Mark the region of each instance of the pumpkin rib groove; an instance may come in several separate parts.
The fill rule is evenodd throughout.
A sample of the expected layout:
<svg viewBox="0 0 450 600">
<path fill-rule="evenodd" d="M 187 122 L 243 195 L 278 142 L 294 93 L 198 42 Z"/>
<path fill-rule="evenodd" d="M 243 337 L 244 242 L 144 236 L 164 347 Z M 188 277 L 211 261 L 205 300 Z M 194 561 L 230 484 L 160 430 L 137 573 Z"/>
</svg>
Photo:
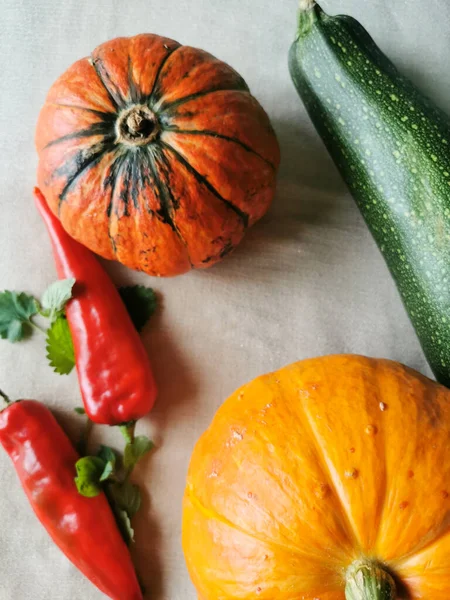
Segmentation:
<svg viewBox="0 0 450 600">
<path fill-rule="evenodd" d="M 75 139 L 79 139 L 89 137 L 93 137 L 98 135 L 109 136 L 111 133 L 111 127 L 110 123 L 101 121 L 99 122 L 93 123 L 90 127 L 83 129 L 77 131 L 70 134 L 65 135 L 52 141 L 47 144 L 44 148 L 48 148 L 57 144 L 62 143 L 69 140 Z"/>
<path fill-rule="evenodd" d="M 108 234 L 111 244 L 112 249 L 115 255 L 117 254 L 117 246 L 114 238 L 111 233 L 111 217 L 113 213 L 114 205 L 114 200 L 118 178 L 119 178 L 121 169 L 123 164 L 126 159 L 126 154 L 121 154 L 115 158 L 110 168 L 110 173 L 104 183 L 104 188 L 111 187 L 111 194 L 110 201 L 108 205 L 106 213 L 108 217 Z M 118 214 L 116 208 L 116 215 Z"/>
<path fill-rule="evenodd" d="M 78 178 L 89 169 L 96 165 L 105 153 L 113 151 L 115 145 L 110 139 L 106 139 L 85 151 L 83 150 L 78 152 L 73 159 L 68 162 L 71 164 L 75 163 L 75 168 L 71 174 L 67 175 L 66 182 L 59 196 L 58 212 L 60 211 L 61 205 L 65 198 L 69 190 Z M 62 167 L 56 170 L 56 174 L 63 174 L 67 171 L 68 163 L 66 162 Z"/>
<path fill-rule="evenodd" d="M 263 444 L 274 444 L 274 440 L 261 432 L 265 431 L 262 429 L 252 434 L 258 436 Z M 348 556 L 348 551 L 340 545 L 339 550 L 339 558 L 336 552 L 333 560 L 340 561 L 344 556 Z M 280 489 L 283 489 L 283 484 L 279 478 L 270 473 L 270 477 Z M 289 456 L 286 452 L 284 455 L 287 461 L 294 459 L 294 460 L 298 460 L 298 455 L 290 449 L 291 454 Z M 329 479 L 320 462 L 318 467 L 324 480 L 326 481 Z M 351 539 L 346 528 L 342 527 L 341 533 L 345 536 L 348 543 L 351 543 Z M 314 550 L 308 549 L 305 553 L 309 555 L 314 552 Z M 340 503 L 339 498 L 337 498 L 338 509 Z M 295 416 L 293 420 L 298 422 Z M 331 557 L 331 548 L 329 551 Z M 290 412 L 289 408 L 286 409 Z"/>
<path fill-rule="evenodd" d="M 408 563 L 412 558 L 430 550 L 434 545 L 441 542 L 444 538 L 449 537 L 450 539 L 450 532 L 447 528 L 447 530 L 442 532 L 433 539 L 428 542 L 422 546 L 416 547 L 406 554 L 399 557 L 389 562 L 396 569 L 401 569 L 408 568 Z"/>
<path fill-rule="evenodd" d="M 170 209 L 172 208 L 175 212 L 174 202 L 170 187 L 167 183 L 167 181 L 163 182 L 158 174 L 155 162 L 155 158 L 151 149 L 148 149 L 149 159 L 149 164 L 156 187 L 158 191 L 158 198 L 162 212 L 161 216 L 164 222 L 170 226 L 176 234 L 186 249 L 186 254 L 190 265 L 193 266 L 188 247 L 187 241 L 186 241 L 173 220 Z M 161 161 L 162 163 L 164 157 L 160 156 Z"/>
<path fill-rule="evenodd" d="M 228 91 L 233 91 L 250 94 L 248 86 L 247 86 L 244 81 L 245 87 L 226 87 L 220 86 L 199 92 L 194 93 L 190 95 L 186 96 L 172 102 L 167 103 L 163 103 L 161 106 L 157 107 L 159 113 L 161 113 L 170 111 L 189 101 L 219 92 Z"/>
<path fill-rule="evenodd" d="M 111 190 L 115 190 L 122 163 L 126 159 L 126 154 L 118 154 L 114 159 L 110 167 L 109 173 L 105 178 L 103 182 L 103 186 L 104 190 L 111 188 Z M 111 210 L 111 206 L 109 204 L 107 210 L 107 215 L 109 216 Z"/>
<path fill-rule="evenodd" d="M 166 55 L 161 62 L 158 68 L 153 85 L 152 89 L 145 102 L 148 106 L 152 109 L 155 103 L 155 97 L 158 86 L 160 82 L 161 73 L 169 58 L 178 50 L 184 46 L 180 44 L 170 49 L 169 47 Z"/>
<path fill-rule="evenodd" d="M 80 106 L 61 103 L 47 102 L 46 104 L 49 106 L 54 106 L 63 108 L 67 108 L 77 110 L 86 111 L 96 115 L 104 121 L 109 123 L 114 124 L 117 118 L 116 114 L 112 112 L 107 112 L 101 111 L 87 107 Z"/>
<path fill-rule="evenodd" d="M 299 405 L 303 417 L 303 421 L 310 434 L 309 437 L 313 446 L 322 471 L 338 502 L 340 514 L 342 518 L 342 522 L 345 527 L 345 531 L 348 538 L 360 551 L 362 551 L 359 538 L 352 524 L 342 499 L 339 493 L 330 469 L 328 465 L 324 454 L 310 418 L 307 413 L 302 402 L 300 400 Z M 294 411 L 289 411 L 293 419 L 298 421 L 298 417 Z M 328 397 L 332 397 L 329 383 L 327 383 L 328 389 Z M 322 381 L 327 382 L 326 377 L 322 377 Z"/>
<path fill-rule="evenodd" d="M 257 541 L 260 543 L 270 547 L 278 548 L 286 552 L 290 552 L 298 555 L 311 557 L 311 552 L 298 547 L 295 545 L 278 543 L 275 540 L 262 538 L 246 530 L 235 523 L 229 521 L 226 517 L 222 515 L 215 509 L 211 507 L 206 508 L 200 500 L 192 490 L 187 491 L 187 497 L 196 509 L 209 519 L 213 519 L 248 537 Z M 320 563 L 324 561 L 316 561 Z"/>
<path fill-rule="evenodd" d="M 212 193 L 223 202 L 240 217 L 244 225 L 244 229 L 248 228 L 249 219 L 249 215 L 243 211 L 233 203 L 222 196 L 211 183 L 192 166 L 190 162 L 186 159 L 174 148 L 166 142 L 160 141 L 161 145 L 173 154 L 180 163 L 184 166 L 192 173 L 199 183 L 203 184 Z"/>
<path fill-rule="evenodd" d="M 123 178 L 124 186 L 119 195 L 123 203 L 124 207 L 124 211 L 123 216 L 127 217 L 130 216 L 130 187 L 131 177 L 133 166 L 132 159 L 126 155 L 121 168 L 123 172 Z M 131 200 L 133 200 L 132 193 L 131 195 Z"/>
<path fill-rule="evenodd" d="M 279 543 L 270 541 L 265 543 L 283 548 L 290 550 L 297 547 L 289 542 L 285 543 Z M 306 545 L 304 550 L 298 549 L 297 553 L 301 553 L 309 557 L 314 556 L 316 552 L 322 552 L 310 547 L 306 549 Z M 264 512 L 264 510 L 259 507 L 253 506 L 254 511 L 257 507 L 259 513 L 265 517 L 272 517 L 269 513 Z M 329 559 L 334 561 L 334 562 L 339 563 L 343 558 L 338 558 L 336 554 L 331 558 L 331 552 L 329 555 Z M 279 481 L 270 473 L 270 478 L 279 486 Z M 346 552 L 339 547 L 340 553 L 340 557 L 347 556 Z M 232 459 L 238 469 L 240 466 L 239 462 L 233 456 Z M 350 541 L 347 531 L 343 528 L 343 534 L 346 535 L 347 541 Z M 259 541 L 261 539 L 251 534 L 250 535 Z M 321 468 L 323 474 L 325 475 L 325 479 L 327 479 L 325 474 Z M 280 526 L 281 524 L 279 521 L 278 523 Z M 303 541 L 304 545 L 306 543 Z M 281 532 L 281 529 L 278 530 Z M 285 537 L 282 533 L 283 537 Z"/>
<path fill-rule="evenodd" d="M 102 60 L 99 58 L 94 59 L 91 54 L 90 61 L 102 85 L 106 91 L 110 100 L 113 106 L 117 113 L 127 105 L 121 94 L 112 80 L 109 74 L 105 68 Z M 108 81 L 109 85 L 107 84 L 106 80 Z"/>
<path fill-rule="evenodd" d="M 272 170 L 276 171 L 276 168 L 274 164 L 260 154 L 250 146 L 246 144 L 237 138 L 217 133 L 211 130 L 182 130 L 175 127 L 164 127 L 163 131 L 189 135 L 203 135 L 216 138 L 225 140 L 236 144 L 240 146 L 247 151 L 255 155 L 267 164 Z"/>
<path fill-rule="evenodd" d="M 130 165 L 128 187 L 130 193 L 134 208 L 139 211 L 141 207 L 140 207 L 138 198 L 139 194 L 138 183 L 139 176 L 138 161 L 138 156 L 137 152 L 133 153 L 131 159 L 129 156 L 128 158 Z"/>
<path fill-rule="evenodd" d="M 394 565 L 401 565 L 414 556 L 422 553 L 447 536 L 450 536 L 449 522 L 446 528 L 443 526 L 441 531 L 436 534 L 433 538 L 429 539 L 423 544 L 419 543 L 407 553 L 395 559 L 392 563 Z M 428 407 L 432 406 L 432 399 L 426 398 L 423 404 Z M 385 516 L 384 509 L 380 518 L 380 523 Z M 408 394 L 411 387 L 409 382 L 409 388 L 405 395 Z M 383 504 L 383 509 L 386 508 L 386 500 Z M 411 390 L 410 394 L 414 394 L 414 390 Z M 378 377 L 377 379 L 377 385 L 378 383 Z M 450 523 L 450 516 L 449 521 Z"/>
<path fill-rule="evenodd" d="M 132 60 L 130 55 L 128 55 L 128 84 L 130 99 L 131 103 L 140 103 L 142 95 L 139 90 L 139 89 L 134 80 L 133 75 L 133 65 Z"/>
<path fill-rule="evenodd" d="M 155 158 L 151 149 L 148 149 L 149 167 L 152 174 L 153 181 L 158 193 L 158 198 L 161 210 L 157 211 L 163 222 L 167 224 L 176 232 L 176 228 L 172 218 L 166 187 L 161 180 L 158 174 L 155 162 Z"/>
<path fill-rule="evenodd" d="M 151 187 L 152 183 L 150 175 L 145 175 L 143 169 L 141 168 L 137 170 L 136 175 L 138 179 L 141 193 L 148 187 Z M 146 153 L 141 147 L 137 149 L 139 159 L 141 162 L 141 167 L 147 164 L 148 169 L 150 174 L 151 170 Z M 155 215 L 155 211 L 151 209 L 148 203 L 145 194 L 144 196 L 144 207 L 148 214 Z"/>
<path fill-rule="evenodd" d="M 386 448 L 386 442 L 384 428 L 379 428 L 378 437 L 382 436 L 382 444 L 380 444 L 383 450 L 383 455 L 381 458 L 378 453 L 379 460 L 383 462 L 383 478 L 381 482 L 378 478 L 380 493 L 380 497 L 382 497 L 381 508 L 378 515 L 377 521 L 375 525 L 376 535 L 373 544 L 375 549 L 378 547 L 378 543 L 380 531 L 380 526 L 383 520 L 387 496 L 387 471 Z M 383 396 L 381 392 L 380 381 L 378 374 L 382 369 L 380 364 L 376 363 L 375 371 L 376 373 L 372 379 L 376 386 L 377 394 L 377 398 L 382 398 Z"/>
</svg>

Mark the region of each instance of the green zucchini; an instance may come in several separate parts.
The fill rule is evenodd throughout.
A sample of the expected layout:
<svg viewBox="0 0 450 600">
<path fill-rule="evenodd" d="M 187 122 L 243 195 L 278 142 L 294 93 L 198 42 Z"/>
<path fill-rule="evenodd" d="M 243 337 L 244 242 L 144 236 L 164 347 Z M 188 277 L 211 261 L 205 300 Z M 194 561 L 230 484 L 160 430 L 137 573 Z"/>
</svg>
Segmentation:
<svg viewBox="0 0 450 600">
<path fill-rule="evenodd" d="M 363 27 L 350 16 L 327 16 L 313 0 L 301 0 L 297 37 L 290 51 L 289 62 L 291 76 L 311 118 L 349 188 L 391 271 L 429 363 L 438 381 L 450 387 L 450 119 L 404 77 L 381 51 Z"/>
</svg>

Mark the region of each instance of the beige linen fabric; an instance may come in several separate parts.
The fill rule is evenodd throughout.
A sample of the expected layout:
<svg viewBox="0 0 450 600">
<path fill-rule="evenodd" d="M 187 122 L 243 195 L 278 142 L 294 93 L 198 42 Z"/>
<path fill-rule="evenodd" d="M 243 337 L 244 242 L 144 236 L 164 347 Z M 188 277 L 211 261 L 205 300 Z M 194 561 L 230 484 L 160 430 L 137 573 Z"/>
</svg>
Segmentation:
<svg viewBox="0 0 450 600">
<path fill-rule="evenodd" d="M 395 359 L 430 375 L 421 349 L 382 259 L 350 197 L 310 123 L 289 79 L 286 56 L 295 31 L 297 0 L 0 0 L 0 208 L 0 289 L 26 290 L 38 295 L 56 278 L 49 243 L 32 201 L 36 162 L 33 140 L 36 118 L 50 84 L 75 60 L 88 54 L 96 45 L 114 36 L 156 32 L 209 51 L 238 69 L 270 115 L 281 143 L 282 159 L 277 196 L 270 213 L 250 231 L 238 250 L 215 268 L 170 280 L 156 280 L 111 264 L 107 267 L 117 282 L 135 282 L 153 286 L 163 296 L 160 310 L 144 334 L 153 363 L 161 392 L 154 413 L 139 424 L 139 432 L 154 436 L 159 449 L 137 469 L 136 478 L 147 490 L 142 513 L 136 520 L 137 540 L 133 553 L 148 590 L 147 597 L 156 600 L 195 600 L 196 596 L 186 570 L 180 544 L 182 492 L 191 449 L 222 401 L 238 386 L 262 373 L 303 358 L 330 353 L 351 352 Z M 49 538 L 32 513 L 5 453 L 0 452 L 0 600 L 100 600 L 101 594 L 74 569 Z M 450 96 L 449 56 L 450 4 L 434 0 L 323 0 L 323 7 L 331 12 L 347 12 L 360 19 L 395 62 L 446 109 Z M 53 373 L 46 363 L 43 339 L 37 333 L 30 341 L 13 346 L 0 340 L 0 386 L 14 398 L 32 397 L 49 403 L 75 439 L 82 421 L 71 410 L 81 403 L 75 373 L 63 378 Z M 121 447 L 119 432 L 99 427 L 93 439 Z"/>
</svg>

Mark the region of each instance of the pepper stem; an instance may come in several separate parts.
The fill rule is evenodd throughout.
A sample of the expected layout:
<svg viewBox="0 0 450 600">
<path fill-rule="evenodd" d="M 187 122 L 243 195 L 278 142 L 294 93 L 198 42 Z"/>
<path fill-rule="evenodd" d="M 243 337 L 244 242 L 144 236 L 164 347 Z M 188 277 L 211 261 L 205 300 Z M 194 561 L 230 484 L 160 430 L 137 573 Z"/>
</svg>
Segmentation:
<svg viewBox="0 0 450 600">
<path fill-rule="evenodd" d="M 132 421 L 127 423 L 126 423 L 119 426 L 119 428 L 126 442 L 131 444 L 134 440 L 135 434 L 136 421 Z"/>
<path fill-rule="evenodd" d="M 10 404 L 11 402 L 10 398 L 0 389 L 0 396 L 4 401 L 6 404 Z"/>
<path fill-rule="evenodd" d="M 81 457 L 86 456 L 89 441 L 89 437 L 91 433 L 94 423 L 87 416 L 83 429 L 82 433 L 81 438 L 78 444 L 78 450 Z"/>
<path fill-rule="evenodd" d="M 346 600 L 396 600 L 397 596 L 395 583 L 391 575 L 383 568 L 375 562 L 367 560 L 358 560 L 353 562 L 347 570 L 345 577 L 346 582 L 345 591 L 345 596 Z"/>
</svg>

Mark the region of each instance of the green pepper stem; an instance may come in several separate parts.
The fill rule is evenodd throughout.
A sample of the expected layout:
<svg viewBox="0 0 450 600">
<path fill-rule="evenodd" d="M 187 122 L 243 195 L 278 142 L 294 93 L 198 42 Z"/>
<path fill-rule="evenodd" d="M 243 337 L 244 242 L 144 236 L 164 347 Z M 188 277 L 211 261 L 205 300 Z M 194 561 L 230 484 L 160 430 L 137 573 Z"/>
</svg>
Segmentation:
<svg viewBox="0 0 450 600">
<path fill-rule="evenodd" d="M 93 427 L 94 423 L 87 417 L 80 440 L 78 446 L 79 453 L 82 457 L 86 455 L 89 441 L 89 437 Z"/>
<path fill-rule="evenodd" d="M 353 562 L 347 570 L 345 577 L 346 584 L 345 591 L 345 596 L 346 600 L 396 600 L 397 596 L 395 583 L 391 575 L 381 566 L 375 562 L 367 560 L 358 560 Z"/>
<path fill-rule="evenodd" d="M 131 422 L 123 424 L 119 426 L 121 432 L 126 442 L 131 444 L 134 440 L 135 434 L 136 421 L 131 421 Z"/>
<path fill-rule="evenodd" d="M 12 401 L 10 399 L 0 388 L 0 396 L 4 401 L 7 404 L 11 404 Z"/>
</svg>

